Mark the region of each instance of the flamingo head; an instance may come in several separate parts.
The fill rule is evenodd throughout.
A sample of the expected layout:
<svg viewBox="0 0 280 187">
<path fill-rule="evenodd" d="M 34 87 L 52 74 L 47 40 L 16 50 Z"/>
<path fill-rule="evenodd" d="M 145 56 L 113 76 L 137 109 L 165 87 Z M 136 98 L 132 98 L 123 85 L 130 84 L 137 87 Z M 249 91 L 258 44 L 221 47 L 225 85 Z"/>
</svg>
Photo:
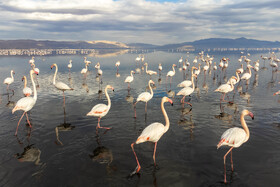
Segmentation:
<svg viewBox="0 0 280 187">
<path fill-rule="evenodd" d="M 167 97 L 166 96 L 162 98 L 162 101 L 165 102 L 170 102 L 173 107 L 173 101 Z"/>
<path fill-rule="evenodd" d="M 237 77 L 233 76 L 232 75 L 231 79 L 235 79 L 237 82 Z"/>
<path fill-rule="evenodd" d="M 12 70 L 12 73 L 15 74 L 14 70 Z"/>
<path fill-rule="evenodd" d="M 150 79 L 149 84 L 155 84 L 153 80 L 151 80 Z"/>
<path fill-rule="evenodd" d="M 135 71 L 131 71 L 131 73 L 135 74 Z"/>
<path fill-rule="evenodd" d="M 176 64 L 173 64 L 173 67 L 177 67 Z"/>
<path fill-rule="evenodd" d="M 51 70 L 54 66 L 54 65 L 53 63 L 51 66 Z"/>
<path fill-rule="evenodd" d="M 242 113 L 244 115 L 249 115 L 252 119 L 253 121 L 254 119 L 254 114 L 248 110 L 243 110 Z"/>
<path fill-rule="evenodd" d="M 114 90 L 114 89 L 111 85 L 107 85 L 106 88 L 108 89 L 112 89 L 113 92 Z"/>
<path fill-rule="evenodd" d="M 23 82 L 25 78 L 25 77 L 23 75 L 22 80 Z"/>
<path fill-rule="evenodd" d="M 273 96 L 278 95 L 280 94 L 280 91 L 278 91 L 274 93 Z"/>
</svg>

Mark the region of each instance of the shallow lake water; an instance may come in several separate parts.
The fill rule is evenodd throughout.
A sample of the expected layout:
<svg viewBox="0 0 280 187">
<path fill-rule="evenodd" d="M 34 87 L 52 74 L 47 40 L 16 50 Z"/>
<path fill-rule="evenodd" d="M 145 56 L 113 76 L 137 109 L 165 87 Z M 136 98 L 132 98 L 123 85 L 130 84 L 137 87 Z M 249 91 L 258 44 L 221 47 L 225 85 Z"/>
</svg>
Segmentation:
<svg viewBox="0 0 280 187">
<path fill-rule="evenodd" d="M 219 85 L 235 74 L 235 70 L 241 65 L 238 61 L 241 52 L 229 52 L 209 53 L 217 64 L 222 57 L 230 58 L 229 66 L 222 77 L 219 70 L 208 73 L 204 76 L 203 71 L 198 77 L 195 90 L 191 97 L 192 109 L 187 105 L 183 106 L 179 103 L 182 97 L 175 94 L 181 89 L 176 86 L 185 78 L 190 79 L 190 71 L 179 71 L 179 57 L 188 58 L 192 66 L 192 62 L 197 53 L 148 52 L 144 53 L 148 68 L 157 71 L 158 63 L 162 63 L 163 69 L 160 80 L 158 75 L 151 76 L 155 83 L 154 96 L 148 103 L 148 112 L 145 116 L 145 105 L 142 101 L 136 105 L 137 119 L 134 118 L 134 110 L 132 104 L 140 93 L 146 91 L 150 77 L 142 71 L 136 73 L 129 92 L 124 81 L 127 75 L 141 65 L 136 65 L 135 59 L 139 54 L 131 53 L 102 57 L 86 56 L 92 62 L 85 80 L 80 72 L 84 67 L 83 56 L 57 56 L 35 57 L 35 65 L 40 69 L 40 73 L 37 77 L 38 83 L 38 98 L 36 104 L 29 114 L 33 128 L 28 128 L 25 116 L 19 127 L 18 136 L 14 136 L 18 121 L 23 111 L 11 112 L 16 102 L 23 97 L 22 91 L 23 87 L 22 76 L 26 74 L 28 81 L 28 86 L 32 87 L 29 74 L 30 66 L 28 62 L 31 57 L 0 57 L 0 81 L 10 76 L 11 68 L 15 71 L 15 81 L 10 86 L 14 93 L 6 91 L 6 85 L 2 84 L 0 99 L 0 186 L 226 186 L 223 182 L 223 157 L 229 147 L 224 147 L 217 150 L 216 146 L 223 132 L 229 128 L 240 127 L 240 115 L 243 108 L 254 112 L 255 118 L 245 117 L 251 134 L 249 141 L 233 151 L 234 172 L 231 172 L 229 156 L 227 162 L 227 177 L 229 186 L 280 186 L 280 134 L 279 97 L 272 94 L 280 89 L 279 78 L 279 72 L 272 72 L 269 62 L 264 63 L 260 56 L 268 56 L 268 52 L 258 53 L 252 53 L 249 58 L 253 61 L 260 60 L 260 72 L 252 72 L 252 77 L 248 85 L 240 84 L 234 95 L 234 104 L 220 103 L 220 93 L 213 92 Z M 166 102 L 165 107 L 170 120 L 170 128 L 161 138 L 158 143 L 156 156 L 157 166 L 153 164 L 153 143 L 143 143 L 134 146 L 142 168 L 139 175 L 129 176 L 137 164 L 130 145 L 135 141 L 145 127 L 154 122 L 165 123 L 160 107 L 160 103 L 163 96 L 169 96 L 174 102 L 173 106 Z M 101 126 L 112 127 L 111 130 L 100 129 L 96 133 L 97 117 L 86 116 L 93 106 L 99 103 L 108 103 L 103 90 L 107 84 L 113 85 L 115 91 L 108 90 L 112 103 L 109 113 L 101 119 Z M 56 62 L 58 66 L 58 74 L 57 79 L 71 86 L 74 90 L 65 92 L 66 103 L 64 108 L 62 92 L 56 89 L 52 84 L 52 80 L 55 70 L 49 67 Z M 93 66 L 99 61 L 103 71 L 102 84 L 100 85 Z M 177 64 L 176 71 L 171 84 L 166 81 L 166 73 L 171 70 L 172 63 Z M 70 74 L 66 65 L 71 58 L 73 62 L 73 67 Z M 120 60 L 119 72 L 120 76 L 116 76 L 115 62 Z M 100 86 L 103 91 L 100 95 L 98 91 Z M 213 75 L 220 75 L 213 81 Z M 233 93 L 228 95 L 232 99 Z"/>
</svg>

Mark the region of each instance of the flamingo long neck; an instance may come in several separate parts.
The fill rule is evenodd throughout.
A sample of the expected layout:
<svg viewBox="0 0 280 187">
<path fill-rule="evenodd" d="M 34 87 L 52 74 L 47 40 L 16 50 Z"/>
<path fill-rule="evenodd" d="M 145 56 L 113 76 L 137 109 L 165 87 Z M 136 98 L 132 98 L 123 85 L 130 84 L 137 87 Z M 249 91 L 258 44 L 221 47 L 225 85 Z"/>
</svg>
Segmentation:
<svg viewBox="0 0 280 187">
<path fill-rule="evenodd" d="M 34 71 L 32 69 L 30 72 L 31 81 L 33 86 L 33 90 L 34 94 L 33 98 L 36 102 L 37 98 L 37 92 L 35 83 L 33 79 L 33 75 Z"/>
<path fill-rule="evenodd" d="M 151 93 L 151 97 L 153 97 L 153 89 L 151 87 L 151 83 L 149 81 L 149 88 Z"/>
<path fill-rule="evenodd" d="M 53 79 L 53 83 L 55 86 L 56 82 L 56 77 L 58 69 L 57 65 L 53 65 L 56 67 L 55 73 Z"/>
<path fill-rule="evenodd" d="M 170 124 L 168 116 L 164 107 L 164 103 L 166 102 L 162 101 L 161 104 L 161 109 L 164 116 L 165 120 L 166 123 L 164 128 L 165 132 L 167 132 L 169 128 Z"/>
<path fill-rule="evenodd" d="M 172 67 L 174 74 L 175 72 L 174 66 L 173 65 Z"/>
<path fill-rule="evenodd" d="M 232 77 L 230 80 L 230 84 L 232 91 L 234 89 Z"/>
<path fill-rule="evenodd" d="M 133 79 L 133 72 L 131 70 L 131 76 Z"/>
<path fill-rule="evenodd" d="M 194 76 L 192 76 L 191 78 L 192 86 L 193 91 L 195 89 L 194 80 Z"/>
<path fill-rule="evenodd" d="M 24 77 L 24 88 L 26 88 L 27 84 L 27 80 L 25 75 Z"/>
<path fill-rule="evenodd" d="M 238 83 L 240 80 L 239 74 L 240 73 L 236 72 L 237 80 L 236 82 Z"/>
<path fill-rule="evenodd" d="M 249 66 L 249 73 L 251 76 L 251 68 Z"/>
<path fill-rule="evenodd" d="M 108 90 L 107 86 L 105 89 L 105 94 L 108 101 L 108 106 L 110 109 L 111 105 L 111 101 L 107 91 Z"/>
<path fill-rule="evenodd" d="M 11 71 L 11 76 L 12 80 L 14 80 L 13 73 L 13 71 Z"/>
<path fill-rule="evenodd" d="M 146 63 L 146 74 L 147 72 L 147 67 L 148 65 Z"/>
<path fill-rule="evenodd" d="M 250 135 L 250 133 L 248 127 L 244 118 L 245 116 L 246 115 L 242 113 L 240 117 L 241 124 L 246 134 L 246 138 L 245 142 L 249 139 Z"/>
</svg>

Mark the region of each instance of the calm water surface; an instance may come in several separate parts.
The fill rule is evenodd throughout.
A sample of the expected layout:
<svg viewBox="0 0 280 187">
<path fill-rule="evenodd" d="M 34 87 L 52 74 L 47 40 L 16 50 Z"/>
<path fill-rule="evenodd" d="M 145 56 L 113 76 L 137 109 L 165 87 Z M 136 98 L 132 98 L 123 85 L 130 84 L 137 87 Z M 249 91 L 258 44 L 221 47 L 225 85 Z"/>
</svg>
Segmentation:
<svg viewBox="0 0 280 187">
<path fill-rule="evenodd" d="M 255 119 L 246 118 L 251 134 L 249 141 L 237 149 L 233 149 L 234 172 L 230 172 L 230 162 L 227 160 L 227 178 L 230 186 L 280 186 L 280 154 L 279 97 L 272 94 L 280 89 L 278 72 L 272 73 L 269 62 L 265 62 L 267 69 L 261 69 L 264 65 L 259 53 L 253 54 L 249 58 L 253 61 L 260 59 L 260 70 L 256 75 L 254 71 L 248 86 L 241 84 L 234 97 L 234 104 L 220 103 L 220 94 L 213 92 L 218 86 L 234 74 L 235 69 L 239 67 L 238 59 L 241 53 L 226 53 L 213 54 L 217 64 L 223 56 L 230 58 L 229 66 L 224 77 L 219 77 L 213 80 L 214 72 L 205 76 L 202 72 L 198 78 L 197 87 L 191 98 L 192 110 L 186 104 L 184 109 L 180 103 L 181 97 L 175 95 L 180 89 L 175 86 L 184 79 L 183 71 L 179 71 L 177 66 L 171 85 L 166 83 L 165 76 L 173 63 L 179 65 L 178 61 L 181 56 L 187 59 L 187 54 L 181 53 L 154 52 L 145 54 L 145 60 L 149 65 L 148 69 L 157 70 L 158 62 L 163 64 L 162 78 L 160 82 L 158 75 L 151 78 L 155 81 L 154 97 L 148 102 L 148 113 L 145 118 L 145 103 L 137 103 L 137 119 L 133 119 L 134 113 L 132 102 L 142 92 L 146 90 L 149 77 L 143 72 L 135 74 L 135 78 L 131 85 L 131 92 L 127 92 L 127 84 L 123 81 L 136 66 L 135 59 L 139 54 L 125 54 L 117 56 L 102 58 L 88 56 L 88 60 L 92 61 L 85 81 L 80 71 L 84 67 L 83 56 L 67 56 L 35 57 L 36 65 L 40 70 L 40 74 L 37 78 L 39 83 L 37 103 L 31 111 L 30 116 L 33 127 L 31 131 L 23 117 L 17 137 L 14 136 L 17 123 L 23 111 L 18 111 L 13 115 L 11 111 L 15 104 L 22 96 L 23 84 L 21 80 L 23 75 L 27 75 L 29 88 L 31 85 L 29 74 L 30 67 L 28 63 L 29 57 L 0 57 L 0 81 L 11 75 L 9 70 L 14 69 L 15 73 L 15 81 L 10 87 L 15 90 L 14 94 L 7 94 L 5 84 L 1 85 L 0 106 L 0 186 L 223 186 L 223 156 L 229 148 L 215 149 L 222 133 L 230 127 L 240 126 L 240 114 L 243 109 L 248 109 L 254 113 Z M 137 165 L 130 144 L 135 141 L 143 129 L 148 125 L 156 121 L 164 123 L 164 119 L 160 109 L 161 98 L 168 95 L 174 102 L 174 107 L 166 102 L 165 107 L 170 120 L 170 128 L 158 143 L 156 159 L 158 167 L 154 168 L 152 159 L 154 143 L 145 143 L 136 145 L 135 149 L 142 167 L 139 175 L 128 177 Z M 99 84 L 95 71 L 94 66 L 99 60 L 103 73 L 103 79 L 102 90 L 108 83 L 115 87 L 115 92 L 109 91 L 112 102 L 112 106 L 109 112 L 101 121 L 101 125 L 112 127 L 110 131 L 100 130 L 96 135 L 97 118 L 85 116 L 93 106 L 99 103 L 107 103 L 104 93 L 98 94 Z M 66 92 L 66 105 L 64 109 L 62 93 L 51 84 L 54 72 L 50 67 L 53 62 L 58 64 L 58 79 L 76 89 Z M 116 68 L 114 63 L 120 59 L 120 76 L 116 78 Z M 73 62 L 73 67 L 69 76 L 67 65 L 71 58 Z M 191 65 L 196 54 L 188 54 Z M 190 71 L 187 71 L 187 79 L 190 79 Z M 230 99 L 234 96 L 231 92 Z M 63 145 L 59 145 L 59 139 Z"/>
</svg>

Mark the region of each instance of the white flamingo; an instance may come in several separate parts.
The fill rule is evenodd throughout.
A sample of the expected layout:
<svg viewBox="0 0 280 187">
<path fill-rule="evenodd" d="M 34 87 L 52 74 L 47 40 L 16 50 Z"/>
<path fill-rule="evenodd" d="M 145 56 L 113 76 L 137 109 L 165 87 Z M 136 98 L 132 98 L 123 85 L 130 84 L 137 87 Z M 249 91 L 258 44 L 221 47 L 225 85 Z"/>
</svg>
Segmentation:
<svg viewBox="0 0 280 187">
<path fill-rule="evenodd" d="M 115 65 L 117 68 L 117 74 L 118 74 L 120 63 L 120 61 L 117 61 L 115 64 Z"/>
<path fill-rule="evenodd" d="M 137 162 L 137 166 L 134 172 L 132 172 L 132 175 L 139 172 L 141 168 L 141 167 L 136 154 L 134 150 L 134 146 L 135 144 L 139 144 L 147 141 L 154 142 L 155 144 L 153 157 L 154 163 L 156 166 L 156 162 L 155 158 L 157 143 L 162 136 L 162 135 L 168 131 L 170 124 L 168 116 L 164 107 L 164 103 L 166 102 L 170 102 L 173 106 L 173 104 L 172 100 L 166 97 L 163 97 L 161 101 L 161 109 L 165 119 L 165 123 L 167 123 L 164 125 L 158 122 L 153 123 L 146 127 L 142 132 L 135 142 L 131 144 L 131 147 L 134 154 Z"/>
<path fill-rule="evenodd" d="M 100 126 L 100 122 L 101 118 L 105 116 L 109 111 L 111 107 L 111 100 L 108 94 L 108 89 L 112 89 L 113 92 L 114 90 L 114 89 L 111 85 L 107 85 L 105 88 L 105 94 L 108 101 L 108 105 L 104 104 L 98 104 L 93 107 L 89 113 L 87 113 L 87 116 L 93 116 L 98 117 L 98 124 L 96 128 L 96 129 L 101 128 L 108 129 L 112 129 L 107 127 L 102 127 Z"/>
<path fill-rule="evenodd" d="M 13 83 L 14 81 L 13 73 L 14 75 L 15 73 L 12 69 L 10 73 L 11 75 L 11 77 L 7 77 L 4 81 L 3 83 L 7 85 L 7 88 L 6 88 L 8 92 L 9 88 L 9 85 Z"/>
<path fill-rule="evenodd" d="M 242 63 L 240 68 L 236 70 L 239 74 L 242 74 L 244 72 L 243 65 Z"/>
<path fill-rule="evenodd" d="M 241 78 L 241 80 L 245 80 L 248 81 L 251 77 L 251 70 L 252 66 L 250 65 L 247 66 L 249 70 L 249 73 L 244 73 Z"/>
<path fill-rule="evenodd" d="M 198 67 L 199 68 L 195 70 L 194 73 L 196 75 L 196 79 L 197 77 L 200 73 L 201 69 L 200 66 L 201 64 L 199 62 Z"/>
<path fill-rule="evenodd" d="M 130 89 L 130 84 L 134 79 L 133 74 L 134 74 L 136 73 L 132 70 L 131 69 L 130 76 L 127 76 L 124 82 L 127 83 L 128 83 L 128 89 Z"/>
<path fill-rule="evenodd" d="M 86 74 L 88 70 L 88 66 L 89 65 L 85 64 L 85 69 L 84 67 L 81 71 L 81 74 L 87 75 Z"/>
<path fill-rule="evenodd" d="M 57 64 L 55 63 L 51 65 L 51 70 L 54 66 L 56 68 L 55 73 L 53 79 L 53 84 L 55 87 L 63 92 L 64 106 L 65 104 L 65 98 L 64 91 L 69 90 L 74 90 L 74 89 L 69 87 L 69 86 L 62 82 L 56 82 L 56 77 L 58 70 Z"/>
<path fill-rule="evenodd" d="M 147 71 L 148 65 L 147 61 L 146 63 L 143 64 L 146 66 L 146 74 L 150 75 L 150 79 L 152 75 L 157 75 L 157 72 L 156 71 L 148 70 Z"/>
<path fill-rule="evenodd" d="M 33 71 L 35 70 L 30 70 L 30 74 L 32 85 L 33 85 L 34 95 L 33 97 L 26 97 L 22 98 L 17 102 L 15 107 L 13 108 L 12 113 L 13 113 L 18 110 L 22 110 L 24 111 L 19 121 L 16 130 L 15 135 L 16 137 L 17 133 L 20 122 L 25 114 L 27 119 L 28 125 L 29 123 L 30 128 L 32 128 L 31 124 L 28 118 L 27 112 L 32 109 L 35 104 L 37 100 L 37 93 L 35 84 L 33 79 L 33 75 L 34 73 L 38 74 L 38 72 Z"/>
<path fill-rule="evenodd" d="M 84 57 L 84 63 L 88 65 L 89 64 L 91 64 L 91 61 L 87 60 L 87 57 Z"/>
<path fill-rule="evenodd" d="M 244 117 L 248 115 L 253 119 L 254 119 L 254 117 L 253 113 L 247 110 L 243 110 L 240 117 L 241 124 L 243 128 L 234 127 L 227 130 L 222 134 L 221 139 L 217 146 L 217 149 L 221 147 L 222 146 L 227 146 L 231 147 L 228 152 L 224 155 L 224 183 L 226 183 L 226 157 L 230 152 L 231 154 L 231 167 L 233 172 L 232 150 L 233 148 L 237 148 L 241 146 L 243 143 L 247 142 L 250 136 L 249 128 L 248 127 L 244 118 Z"/>
<path fill-rule="evenodd" d="M 32 93 L 32 92 L 31 88 L 27 87 L 27 80 L 26 76 L 23 76 L 22 79 L 23 82 L 24 80 L 24 84 L 23 93 L 25 97 L 29 97 Z"/>
<path fill-rule="evenodd" d="M 185 97 L 189 95 L 189 96 L 193 93 L 195 88 L 194 81 L 194 77 L 196 77 L 196 76 L 194 73 L 191 78 L 192 85 L 192 89 L 191 87 L 186 87 L 180 90 L 177 94 L 178 95 L 183 95 L 183 99 L 182 97 L 181 102 L 182 104 L 186 103 L 191 106 L 192 106 L 192 104 L 188 102 L 185 102 Z"/>
<path fill-rule="evenodd" d="M 160 62 L 158 66 L 159 74 L 161 74 L 162 68 L 162 64 Z"/>
<path fill-rule="evenodd" d="M 190 80 L 185 80 L 183 81 L 176 86 L 178 87 L 188 87 L 192 85 L 192 81 Z M 191 77 L 193 74 L 193 72 L 196 68 L 197 70 L 197 68 L 193 66 L 191 69 Z"/>
<path fill-rule="evenodd" d="M 72 68 L 72 60 L 69 60 L 69 62 L 68 67 L 70 73 L 70 69 Z"/>
<path fill-rule="evenodd" d="M 176 73 L 174 67 L 176 67 L 176 66 L 174 63 L 172 66 L 172 71 L 169 71 L 166 76 L 166 83 L 169 76 L 170 78 L 170 84 L 172 79 L 172 78 L 175 74 Z"/>
<path fill-rule="evenodd" d="M 136 104 L 140 101 L 144 102 L 146 103 L 145 106 L 145 113 L 147 113 L 147 103 L 149 100 L 153 98 L 153 89 L 151 88 L 151 84 L 156 84 L 151 80 L 150 79 L 148 83 L 149 89 L 151 93 L 147 92 L 143 92 L 138 96 L 134 105 L 135 109 L 136 107 Z M 136 117 L 136 109 L 135 110 L 135 119 Z"/>
<path fill-rule="evenodd" d="M 220 96 L 222 97 L 221 98 L 220 101 L 228 102 L 224 100 L 225 95 L 229 92 L 233 91 L 234 88 L 233 83 L 233 79 L 237 79 L 235 77 L 231 77 L 230 81 L 230 85 L 226 83 L 227 84 L 223 84 L 218 87 L 214 92 L 219 92 L 224 94 Z"/>
</svg>

